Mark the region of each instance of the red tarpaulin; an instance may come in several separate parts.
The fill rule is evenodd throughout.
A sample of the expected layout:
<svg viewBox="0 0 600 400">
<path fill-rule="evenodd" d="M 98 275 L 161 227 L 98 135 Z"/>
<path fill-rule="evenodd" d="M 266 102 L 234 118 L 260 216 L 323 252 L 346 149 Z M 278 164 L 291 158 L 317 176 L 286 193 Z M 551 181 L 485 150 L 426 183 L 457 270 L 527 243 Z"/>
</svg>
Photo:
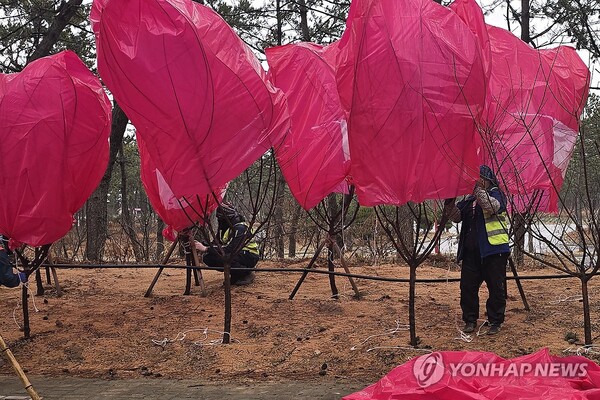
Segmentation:
<svg viewBox="0 0 600 400">
<path fill-rule="evenodd" d="M 136 128 L 138 137 L 142 137 L 153 166 L 163 178 L 176 198 L 206 198 L 235 178 L 278 141 L 287 128 L 287 111 L 284 105 L 282 93 L 271 86 L 257 58 L 220 16 L 205 6 L 187 0 L 94 0 L 91 17 L 96 39 L 99 71 L 104 81 Z"/>
<path fill-rule="evenodd" d="M 414 358 L 408 362 L 394 369 L 378 382 L 359 392 L 346 396 L 343 400 L 389 400 L 393 399 L 414 400 L 421 399 L 434 400 L 455 400 L 459 399 L 488 400 L 541 399 L 548 400 L 585 399 L 600 399 L 600 366 L 582 356 L 558 357 L 551 356 L 547 350 L 541 350 L 536 353 L 508 360 L 489 352 L 457 351 L 438 352 Z"/>
<path fill-rule="evenodd" d="M 303 208 L 308 210 L 316 205 L 329 194 L 335 191 L 342 191 L 340 185 L 344 185 L 350 169 L 347 125 L 346 116 L 340 104 L 335 77 L 335 58 L 337 54 L 337 42 L 326 47 L 309 43 L 299 43 L 266 49 L 266 53 L 269 64 L 269 76 L 275 86 L 281 89 L 286 95 L 291 121 L 291 130 L 277 150 L 277 158 L 283 174 L 292 193 Z"/>
<path fill-rule="evenodd" d="M 520 197 L 516 201 L 518 208 L 525 208 L 527 201 L 537 189 L 545 192 L 543 207 L 537 207 L 546 211 L 556 211 L 557 205 L 556 191 L 560 189 L 578 132 L 578 122 L 587 98 L 589 83 L 589 71 L 572 47 L 561 46 L 555 49 L 535 50 L 508 31 L 484 24 L 482 11 L 474 0 L 457 0 L 450 6 L 478 37 L 484 54 L 490 54 L 487 64 L 490 72 L 487 99 L 482 128 L 484 139 L 484 162 L 495 167 L 499 166 L 502 179 L 510 192 Z"/>
<path fill-rule="evenodd" d="M 480 46 L 475 36 L 463 22 L 449 9 L 429 0 L 356 0 L 352 2 L 346 30 L 341 40 L 337 81 L 342 105 L 349 113 L 349 135 L 352 176 L 361 205 L 397 204 L 434 198 L 445 198 L 471 192 L 478 175 L 480 140 L 475 126 L 484 107 L 486 82 Z"/>
<path fill-rule="evenodd" d="M 106 169 L 108 158 L 111 117 L 111 105 L 99 81 L 73 52 L 66 51 L 55 55 L 37 60 L 28 65 L 22 72 L 8 75 L 0 74 L 0 190 L 2 194 L 0 205 L 0 233 L 11 237 L 14 241 L 34 246 L 50 244 L 64 236 L 71 228 L 74 214 L 85 202 L 99 183 Z"/>
</svg>

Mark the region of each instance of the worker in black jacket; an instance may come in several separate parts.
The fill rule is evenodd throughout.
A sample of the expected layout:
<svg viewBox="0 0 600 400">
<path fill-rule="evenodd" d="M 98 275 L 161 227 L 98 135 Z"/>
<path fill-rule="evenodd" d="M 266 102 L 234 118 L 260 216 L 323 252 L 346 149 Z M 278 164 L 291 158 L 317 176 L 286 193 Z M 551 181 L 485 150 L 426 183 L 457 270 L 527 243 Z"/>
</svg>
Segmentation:
<svg viewBox="0 0 600 400">
<path fill-rule="evenodd" d="M 223 268 L 223 259 L 232 255 L 231 263 L 231 267 L 237 269 L 231 270 L 231 283 L 234 285 L 247 285 L 253 282 L 254 278 L 254 269 L 259 260 L 259 253 L 258 244 L 248 239 L 253 235 L 243 216 L 237 211 L 233 205 L 223 202 L 217 209 L 216 213 L 218 224 L 217 234 L 221 245 L 221 251 L 215 242 L 207 246 L 195 241 L 196 248 L 203 252 L 203 261 L 207 266 Z"/>
<path fill-rule="evenodd" d="M 8 240 L 0 235 L 0 284 L 9 288 L 13 288 L 19 286 L 20 283 L 27 281 L 27 275 L 23 272 L 19 272 L 17 273 L 13 272 L 13 267 L 10 261 L 9 256 Z"/>
</svg>

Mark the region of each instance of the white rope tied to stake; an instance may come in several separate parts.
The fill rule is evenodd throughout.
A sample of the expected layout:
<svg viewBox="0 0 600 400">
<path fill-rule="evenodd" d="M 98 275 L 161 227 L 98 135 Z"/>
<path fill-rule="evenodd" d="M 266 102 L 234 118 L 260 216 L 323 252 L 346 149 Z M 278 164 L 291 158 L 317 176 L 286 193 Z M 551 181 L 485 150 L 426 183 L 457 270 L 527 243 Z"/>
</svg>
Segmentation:
<svg viewBox="0 0 600 400">
<path fill-rule="evenodd" d="M 568 302 L 575 302 L 580 301 L 584 298 L 580 295 L 567 296 L 565 295 L 560 295 L 557 299 L 549 302 L 551 304 L 558 304 Z"/>
<path fill-rule="evenodd" d="M 216 330 L 212 330 L 208 328 L 197 328 L 195 329 L 191 329 L 178 333 L 174 339 L 165 338 L 161 340 L 156 339 L 152 339 L 153 344 L 160 346 L 165 348 L 167 344 L 178 342 L 176 341 L 183 342 L 189 332 L 202 332 L 203 337 L 199 340 L 194 341 L 192 344 L 198 346 L 214 346 L 223 344 L 223 336 L 226 334 L 230 335 L 231 334 Z M 209 340 L 209 333 L 219 334 L 220 338 L 214 339 Z M 230 337 L 231 342 L 242 343 L 238 340 Z"/>
<path fill-rule="evenodd" d="M 565 353 L 575 354 L 579 356 L 586 355 L 600 355 L 600 346 L 590 345 L 583 345 L 585 346 L 574 347 L 570 347 L 562 351 Z"/>
<path fill-rule="evenodd" d="M 600 348 L 599 346 L 591 345 L 583 345 L 585 346 L 580 346 L 575 348 L 571 347 L 568 348 L 563 351 L 563 353 L 573 353 L 580 356 L 585 355 L 600 355 Z"/>
<path fill-rule="evenodd" d="M 357 347 L 364 345 L 366 342 L 375 337 L 385 336 L 392 335 L 396 333 L 401 331 L 405 331 L 409 330 L 409 326 L 405 324 L 400 324 L 399 320 L 396 320 L 396 327 L 383 333 L 371 335 L 369 336 L 357 345 L 351 347 L 350 350 L 353 351 L 357 350 Z M 372 348 L 367 350 L 368 353 L 370 351 L 376 348 Z"/>
</svg>

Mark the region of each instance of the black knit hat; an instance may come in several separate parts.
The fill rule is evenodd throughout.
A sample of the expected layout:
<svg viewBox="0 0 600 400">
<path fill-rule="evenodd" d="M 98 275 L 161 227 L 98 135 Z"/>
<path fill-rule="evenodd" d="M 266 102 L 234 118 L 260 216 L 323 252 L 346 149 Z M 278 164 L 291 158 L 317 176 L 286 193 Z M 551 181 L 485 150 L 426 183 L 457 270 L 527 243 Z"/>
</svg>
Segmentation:
<svg viewBox="0 0 600 400">
<path fill-rule="evenodd" d="M 224 219 L 229 220 L 231 221 L 236 220 L 241 216 L 232 204 L 227 202 L 222 202 L 218 207 L 216 211 L 216 215 L 218 219 Z"/>
<path fill-rule="evenodd" d="M 481 165 L 480 168 L 480 177 L 487 180 L 493 184 L 491 185 L 498 187 L 499 185 L 498 181 L 496 176 L 490 167 L 486 165 Z"/>
</svg>

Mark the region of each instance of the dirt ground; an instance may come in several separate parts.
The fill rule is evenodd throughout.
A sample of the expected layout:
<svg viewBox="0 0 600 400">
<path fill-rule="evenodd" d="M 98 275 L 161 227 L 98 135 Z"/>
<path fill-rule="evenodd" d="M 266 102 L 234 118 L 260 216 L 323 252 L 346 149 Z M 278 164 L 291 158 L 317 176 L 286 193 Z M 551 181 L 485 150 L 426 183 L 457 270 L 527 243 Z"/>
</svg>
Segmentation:
<svg viewBox="0 0 600 400">
<path fill-rule="evenodd" d="M 579 293 L 578 281 L 574 279 L 524 281 L 524 288 L 532 309 L 529 313 L 524 310 L 514 282 L 510 281 L 505 327 L 498 336 L 477 336 L 469 343 L 457 339 L 460 320 L 458 283 L 419 284 L 417 288 L 417 333 L 421 340 L 421 349 L 408 348 L 408 284 L 357 280 L 363 298 L 355 300 L 348 279 L 337 277 L 340 299 L 332 299 L 327 275 L 310 274 L 293 301 L 287 299 L 300 275 L 296 273 L 258 273 L 253 285 L 233 288 L 232 345 L 216 345 L 223 327 L 223 303 L 222 274 L 212 271 L 203 272 L 208 295 L 201 298 L 199 288 L 194 286 L 192 295 L 184 297 L 185 271 L 166 269 L 149 299 L 143 296 L 156 270 L 131 268 L 120 270 L 58 270 L 58 276 L 65 294 L 59 298 L 49 284 L 45 297 L 34 297 L 39 312 L 31 312 L 31 340 L 23 340 L 17 323 L 22 323 L 22 312 L 17 308 L 21 290 L 0 288 L 0 331 L 27 372 L 36 375 L 112 378 L 191 378 L 208 381 L 248 382 L 309 381 L 333 379 L 373 383 L 394 367 L 428 350 L 486 350 L 507 357 L 523 355 L 544 347 L 559 355 L 566 349 L 578 347 L 565 341 L 565 335 L 570 332 L 583 337 L 581 302 L 571 298 Z M 393 277 L 409 277 L 406 265 L 350 266 L 353 273 Z M 418 272 L 418 278 L 459 277 L 459 272 L 449 262 L 423 265 Z M 592 320 L 596 322 L 600 309 L 600 299 L 596 295 L 600 280 L 591 280 Z M 293 263 L 262 262 L 259 266 L 302 268 L 308 261 Z M 521 270 L 522 275 L 556 274 L 553 269 Z M 0 357 L 0 375 L 13 375 L 7 362 Z M 482 319 L 487 294 L 484 286 L 481 292 Z"/>
</svg>

